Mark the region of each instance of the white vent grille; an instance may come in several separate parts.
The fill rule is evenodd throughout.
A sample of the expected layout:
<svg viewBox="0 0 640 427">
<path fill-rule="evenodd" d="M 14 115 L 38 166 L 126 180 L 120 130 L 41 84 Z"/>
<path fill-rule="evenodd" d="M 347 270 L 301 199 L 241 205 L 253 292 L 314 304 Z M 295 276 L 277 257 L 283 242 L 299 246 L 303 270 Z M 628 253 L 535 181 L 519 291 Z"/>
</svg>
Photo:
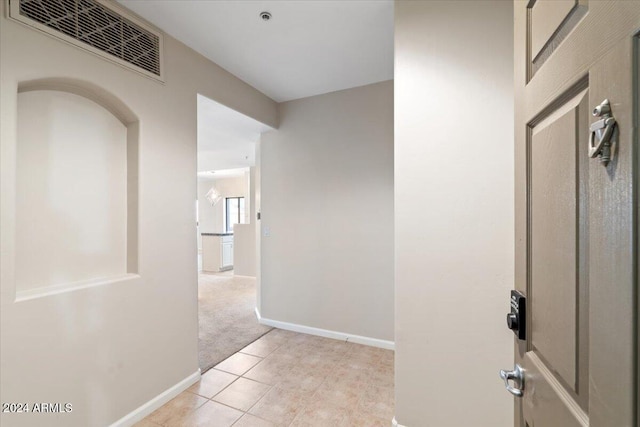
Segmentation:
<svg viewBox="0 0 640 427">
<path fill-rule="evenodd" d="M 95 0 L 19 0 L 19 12 L 20 18 L 28 18 L 56 32 L 46 31 L 53 34 L 57 32 L 112 56 L 156 76 L 161 76 L 160 56 L 161 48 L 161 40 L 159 36 L 135 23 Z"/>
</svg>

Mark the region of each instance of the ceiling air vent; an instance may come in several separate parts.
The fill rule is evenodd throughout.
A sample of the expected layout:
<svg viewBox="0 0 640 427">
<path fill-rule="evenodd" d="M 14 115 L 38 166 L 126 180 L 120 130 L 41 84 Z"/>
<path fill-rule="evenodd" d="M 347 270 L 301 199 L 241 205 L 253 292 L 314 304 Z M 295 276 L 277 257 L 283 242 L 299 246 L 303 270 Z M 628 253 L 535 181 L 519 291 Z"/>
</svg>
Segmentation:
<svg viewBox="0 0 640 427">
<path fill-rule="evenodd" d="M 117 7 L 100 0 L 11 0 L 11 17 L 45 32 L 98 54 L 104 57 L 155 78 L 162 78 L 161 66 L 162 37 L 160 33 L 149 28 L 141 22 L 134 22 L 135 18 L 123 16 L 122 12 L 115 11 Z"/>
</svg>

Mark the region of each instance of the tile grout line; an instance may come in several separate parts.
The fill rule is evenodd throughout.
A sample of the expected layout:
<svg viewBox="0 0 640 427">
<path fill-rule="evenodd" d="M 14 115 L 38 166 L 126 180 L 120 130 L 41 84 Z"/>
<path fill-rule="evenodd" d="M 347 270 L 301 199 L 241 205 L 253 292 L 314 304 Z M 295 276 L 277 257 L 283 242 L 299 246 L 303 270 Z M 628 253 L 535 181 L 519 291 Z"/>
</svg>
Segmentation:
<svg viewBox="0 0 640 427">
<path fill-rule="evenodd" d="M 268 356 L 262 357 L 261 361 L 257 363 L 251 368 L 241 375 L 239 378 L 255 382 L 261 384 L 266 385 L 270 388 L 255 401 L 244 413 L 241 417 L 232 424 L 232 426 L 238 423 L 238 421 L 244 417 L 245 415 L 249 415 L 268 422 L 272 424 L 272 422 L 256 415 L 250 413 L 249 411 L 254 407 L 272 390 L 277 386 L 275 385 L 271 385 L 243 376 L 256 366 L 264 361 L 276 351 L 284 346 L 291 338 L 284 341 L 276 348 L 267 355 Z M 268 334 L 262 335 L 264 336 L 269 335 Z M 247 354 L 246 352 L 242 354 Z"/>
<path fill-rule="evenodd" d="M 305 403 L 301 410 L 294 418 L 289 425 L 289 427 L 291 427 L 304 411 L 308 406 L 308 404 L 305 398 Z M 325 375 L 325 377 L 318 387 L 316 389 L 311 397 L 312 400 L 316 395 L 318 391 L 327 381 L 328 376 L 327 378 Z M 339 359 L 338 363 L 344 360 L 347 356 L 347 355 L 350 351 L 348 348 L 342 355 Z M 345 343 L 348 343 L 348 340 L 346 340 Z"/>
<path fill-rule="evenodd" d="M 267 394 L 277 386 L 277 384 L 273 385 L 269 385 L 270 388 L 247 410 L 246 414 L 248 414 L 269 422 L 273 424 L 272 422 L 256 415 L 250 413 L 249 411 L 255 407 Z M 290 338 L 285 341 L 277 348 L 272 351 L 268 356 L 263 359 L 263 361 L 265 360 L 276 351 L 280 348 L 284 346 L 291 338 Z M 243 376 L 243 378 L 254 381 L 264 384 L 258 381 L 247 378 Z"/>
<path fill-rule="evenodd" d="M 235 426 L 246 415 L 273 424 L 274 422 L 250 412 L 270 393 L 277 389 L 297 395 L 300 399 L 296 402 L 297 410 L 295 416 L 287 425 L 290 427 L 297 422 L 304 421 L 303 414 L 316 402 L 320 400 L 318 393 L 332 379 L 339 381 L 345 378 L 351 378 L 349 371 L 360 371 L 359 364 L 378 369 L 382 359 L 376 353 L 362 352 L 360 345 L 344 340 L 337 341 L 345 345 L 329 344 L 324 338 L 317 342 L 310 340 L 294 340 L 295 337 L 301 337 L 306 334 L 296 334 L 283 339 L 279 334 L 274 342 L 265 340 L 267 348 L 274 348 L 264 356 L 238 351 L 241 355 L 255 357 L 258 361 L 249 368 L 238 374 L 214 367 L 214 371 L 235 377 L 232 381 L 210 397 L 186 390 L 190 394 L 204 399 L 204 403 L 192 410 L 188 411 L 190 415 L 199 410 L 210 401 L 239 413 L 239 417 L 229 425 Z M 378 375 L 370 369 L 365 369 L 348 381 L 354 383 L 358 395 L 353 404 L 345 406 L 328 396 L 325 402 L 345 410 L 340 426 L 363 415 L 375 417 L 379 421 L 381 418 L 366 411 L 361 413 L 359 409 L 366 398 L 365 392 L 371 388 L 387 389 L 395 387 L 377 381 Z M 238 382 L 240 378 L 252 383 L 267 387 L 246 410 L 236 408 L 226 403 L 213 400 Z M 280 361 L 289 366 L 286 371 L 296 370 L 292 376 L 287 376 L 286 384 L 282 373 L 268 376 L 275 384 L 270 384 L 245 376 L 257 366 L 266 361 L 271 361 L 277 365 Z M 309 388 L 304 381 L 297 388 L 295 379 L 300 375 L 306 378 L 307 372 L 311 377 L 316 376 L 320 380 L 317 386 Z M 338 365 L 347 370 L 342 375 L 336 372 Z M 274 354 L 284 348 L 283 359 Z M 251 390 L 248 394 L 238 393 L 239 399 L 251 395 Z M 372 395 L 370 399 L 379 400 L 379 396 Z M 307 384 L 312 385 L 316 380 Z M 262 337 L 269 337 L 268 333 Z M 356 367 L 351 370 L 350 365 Z M 282 383 L 284 388 L 278 387 Z M 360 358 L 361 353 L 365 358 Z"/>
</svg>

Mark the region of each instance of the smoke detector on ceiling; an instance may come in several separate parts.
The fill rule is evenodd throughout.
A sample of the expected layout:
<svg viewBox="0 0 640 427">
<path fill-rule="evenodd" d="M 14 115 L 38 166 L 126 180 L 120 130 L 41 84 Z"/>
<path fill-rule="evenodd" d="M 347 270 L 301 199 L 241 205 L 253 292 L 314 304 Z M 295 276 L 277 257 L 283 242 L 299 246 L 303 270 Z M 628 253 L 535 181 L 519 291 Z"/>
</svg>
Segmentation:
<svg viewBox="0 0 640 427">
<path fill-rule="evenodd" d="M 259 14 L 260 18 L 264 21 L 269 21 L 272 17 L 271 13 L 267 12 L 268 11 L 264 11 Z"/>
</svg>

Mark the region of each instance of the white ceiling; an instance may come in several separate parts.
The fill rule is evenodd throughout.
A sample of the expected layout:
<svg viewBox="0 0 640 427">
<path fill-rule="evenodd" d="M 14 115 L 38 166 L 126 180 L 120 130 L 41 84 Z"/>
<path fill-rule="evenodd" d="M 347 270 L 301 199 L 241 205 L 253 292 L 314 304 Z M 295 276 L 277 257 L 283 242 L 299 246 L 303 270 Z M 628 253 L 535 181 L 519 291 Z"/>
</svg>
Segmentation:
<svg viewBox="0 0 640 427">
<path fill-rule="evenodd" d="M 251 118 L 201 95 L 197 95 L 197 133 L 198 155 L 198 172 L 215 171 L 226 169 L 243 168 L 255 165 L 255 145 L 261 133 L 271 128 Z"/>
<path fill-rule="evenodd" d="M 124 5 L 278 102 L 305 97 L 392 79 L 393 75 L 393 0 L 300 0 L 278 1 L 229 0 L 207 1 L 181 0 L 118 0 Z M 272 19 L 266 22 L 259 17 L 261 11 L 270 11 Z"/>
<path fill-rule="evenodd" d="M 237 168 L 235 169 L 227 169 L 217 170 L 212 173 L 211 171 L 203 172 L 198 172 L 197 175 L 199 180 L 208 181 L 214 181 L 220 179 L 243 177 L 249 170 L 248 168 Z"/>
</svg>

